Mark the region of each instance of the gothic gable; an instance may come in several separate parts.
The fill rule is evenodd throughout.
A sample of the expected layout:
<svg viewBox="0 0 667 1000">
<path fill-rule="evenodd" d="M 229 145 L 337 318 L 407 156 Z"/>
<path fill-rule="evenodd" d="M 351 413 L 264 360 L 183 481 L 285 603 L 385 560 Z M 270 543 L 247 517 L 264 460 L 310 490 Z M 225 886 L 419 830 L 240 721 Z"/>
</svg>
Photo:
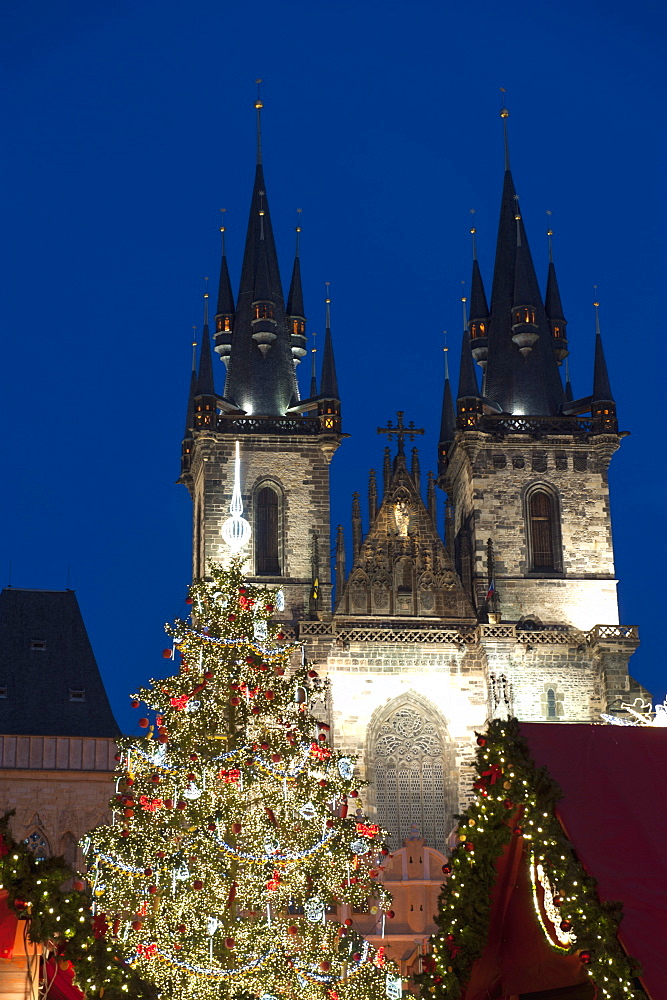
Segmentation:
<svg viewBox="0 0 667 1000">
<path fill-rule="evenodd" d="M 475 612 L 461 585 L 450 557 L 403 461 L 399 455 L 381 505 L 366 537 L 363 541 L 338 603 L 335 615 L 394 617 L 427 617 L 451 619 L 475 618 Z"/>
</svg>

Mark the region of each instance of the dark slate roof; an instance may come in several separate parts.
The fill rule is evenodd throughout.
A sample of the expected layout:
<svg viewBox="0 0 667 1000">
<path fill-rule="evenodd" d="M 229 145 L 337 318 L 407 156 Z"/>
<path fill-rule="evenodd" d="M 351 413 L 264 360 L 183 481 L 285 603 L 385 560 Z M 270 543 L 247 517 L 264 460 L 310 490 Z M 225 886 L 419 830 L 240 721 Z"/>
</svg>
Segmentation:
<svg viewBox="0 0 667 1000">
<path fill-rule="evenodd" d="M 606 362 L 599 328 L 596 333 L 594 370 L 594 376 L 592 402 L 614 402 L 614 398 L 611 390 Z"/>
<path fill-rule="evenodd" d="M 74 591 L 48 591 L 7 588 L 0 593 L 0 689 L 6 689 L 6 697 L 0 697 L 0 730 L 1 734 L 116 738 L 121 733 L 111 708 L 86 631 Z M 76 700 L 80 695 L 84 691 L 84 700 Z M 44 642 L 44 648 L 33 647 Z"/>
<path fill-rule="evenodd" d="M 447 371 L 444 388 L 439 443 L 443 444 L 453 441 L 455 433 L 456 423 L 456 416 L 452 396 L 449 374 Z"/>
<path fill-rule="evenodd" d="M 224 396 L 241 409 L 254 415 L 283 416 L 298 395 L 277 256 L 262 165 L 257 163 L 235 318 Z M 259 300 L 273 303 L 276 337 L 265 357 L 252 337 L 252 303 Z"/>
<path fill-rule="evenodd" d="M 564 322 L 564 315 L 554 263 L 550 261 L 548 267 L 548 273 L 545 298 L 545 308 L 547 317 L 551 321 L 559 320 Z"/>
<path fill-rule="evenodd" d="M 479 392 L 475 367 L 471 352 L 470 343 L 470 336 L 467 330 L 463 334 L 458 390 L 457 399 L 468 398 L 479 398 Z"/>
<path fill-rule="evenodd" d="M 297 253 L 294 260 L 293 269 L 286 309 L 287 316 L 292 316 L 305 318 L 300 267 L 300 259 Z"/>
<path fill-rule="evenodd" d="M 235 311 L 233 295 L 232 290 L 226 255 L 223 250 L 221 261 L 220 275 L 218 293 L 216 315 L 233 315 Z"/>
<path fill-rule="evenodd" d="M 489 311 L 485 292 L 481 273 L 477 259 L 473 259 L 470 301 L 470 320 L 476 320 L 485 319 L 489 316 Z"/>
<path fill-rule="evenodd" d="M 497 403 L 505 412 L 539 416 L 556 416 L 564 399 L 564 395 L 551 335 L 528 244 L 523 220 L 514 220 L 518 213 L 515 189 L 511 173 L 506 169 L 502 197 L 490 310 L 486 380 L 486 396 Z M 535 306 L 539 337 L 526 359 L 522 357 L 512 339 L 512 305 L 514 300 L 517 264 L 517 224 L 520 241 L 519 257 L 521 293 L 527 297 L 527 303 Z"/>
</svg>

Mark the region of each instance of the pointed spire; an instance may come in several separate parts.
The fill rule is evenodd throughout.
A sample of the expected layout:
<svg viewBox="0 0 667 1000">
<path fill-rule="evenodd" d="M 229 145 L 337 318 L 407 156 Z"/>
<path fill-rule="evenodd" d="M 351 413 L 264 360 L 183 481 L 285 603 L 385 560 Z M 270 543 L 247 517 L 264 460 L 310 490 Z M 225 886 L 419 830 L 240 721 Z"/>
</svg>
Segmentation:
<svg viewBox="0 0 667 1000">
<path fill-rule="evenodd" d="M 197 385 L 196 354 L 197 342 L 196 335 L 197 327 L 193 324 L 192 331 L 192 356 L 191 373 L 184 434 L 182 445 L 181 464 L 181 475 L 186 477 L 190 470 L 193 436 L 195 424 L 195 400 Z"/>
<path fill-rule="evenodd" d="M 596 332 L 595 347 L 594 377 L 592 402 L 615 402 L 611 390 L 602 342 L 599 319 L 599 302 L 594 302 L 595 312 L 595 328 Z"/>
<path fill-rule="evenodd" d="M 502 106 L 501 107 L 500 114 L 503 124 L 504 154 L 504 165 L 506 173 L 510 171 L 509 139 L 508 138 L 508 125 L 509 111 L 504 105 L 504 99 L 501 99 Z M 500 88 L 501 94 L 505 95 L 505 88 Z"/>
<path fill-rule="evenodd" d="M 549 252 L 548 272 L 545 299 L 545 310 L 552 336 L 554 350 L 559 363 L 566 358 L 569 352 L 566 336 L 566 329 L 567 323 L 563 314 L 563 310 L 553 257 L 553 246 L 552 242 L 553 232 L 550 225 L 547 231 Z M 551 211 L 546 211 L 550 222 Z"/>
<path fill-rule="evenodd" d="M 488 338 L 489 310 L 481 273 L 477 259 L 475 237 L 477 229 L 473 226 L 471 230 L 473 260 L 472 265 L 470 304 L 470 318 L 468 324 L 471 340 L 473 357 L 485 373 L 488 356 Z M 475 214 L 473 209 L 470 214 Z"/>
<path fill-rule="evenodd" d="M 438 453 L 438 473 L 440 477 L 444 474 L 449 446 L 454 439 L 456 427 L 456 415 L 452 395 L 448 359 L 448 347 L 444 346 L 445 376 Z"/>
<path fill-rule="evenodd" d="M 316 355 L 317 351 L 316 344 L 316 332 L 312 331 L 312 346 L 311 350 L 312 362 L 311 372 L 310 395 L 310 399 L 315 398 L 318 394 L 316 368 Z"/>
<path fill-rule="evenodd" d="M 262 79 L 260 78 L 256 80 L 257 88 L 257 98 L 255 102 L 256 116 L 256 135 L 257 133 L 256 161 L 257 165 L 262 165 L 262 159 L 261 126 L 261 110 L 263 107 L 260 88 L 261 87 Z"/>
<path fill-rule="evenodd" d="M 235 311 L 233 337 L 229 358 L 225 395 L 227 401 L 247 413 L 281 418 L 298 399 L 291 339 L 287 324 L 277 255 L 261 159 L 261 139 L 260 114 L 262 102 L 259 96 L 255 104 L 258 117 L 258 155 L 239 290 Z"/>
<path fill-rule="evenodd" d="M 412 450 L 411 461 L 411 477 L 414 483 L 417 492 L 420 492 L 420 483 L 421 481 L 420 466 L 418 449 L 415 445 Z"/>
<path fill-rule="evenodd" d="M 340 601 L 343 591 L 345 580 L 345 559 L 346 561 L 344 535 L 342 525 L 338 525 L 336 537 L 335 558 L 336 600 Z"/>
<path fill-rule="evenodd" d="M 429 471 L 427 474 L 427 508 L 433 524 L 437 531 L 437 503 L 435 487 L 435 480 L 433 472 Z"/>
<path fill-rule="evenodd" d="M 225 209 L 221 209 L 222 218 L 220 227 L 221 241 L 221 261 L 217 303 L 215 319 L 215 351 L 227 365 L 231 350 L 234 322 L 235 308 L 226 255 L 225 242 L 226 227 L 224 223 L 224 217 Z"/>
<path fill-rule="evenodd" d="M 463 335 L 457 400 L 470 398 L 475 399 L 479 397 L 479 392 L 475 370 L 471 352 L 470 337 L 467 329 Z"/>
<path fill-rule="evenodd" d="M 287 324 L 290 333 L 291 349 L 295 366 L 299 364 L 302 358 L 307 354 L 306 345 L 306 323 L 303 300 L 300 266 L 299 249 L 299 241 L 301 230 L 300 223 L 295 228 L 296 236 L 295 255 L 291 280 L 286 309 Z M 301 209 L 297 209 L 298 216 L 300 217 Z"/>
<path fill-rule="evenodd" d="M 378 510 L 378 501 L 377 490 L 376 473 L 373 468 L 369 473 L 368 499 L 369 507 L 369 525 L 372 526 L 376 518 Z"/>
<path fill-rule="evenodd" d="M 484 395 L 502 411 L 522 415 L 557 416 L 565 398 L 556 358 L 552 345 L 552 339 L 539 288 L 511 173 L 507 161 L 504 177 L 488 328 L 488 356 L 485 377 Z M 518 305 L 532 307 L 527 327 L 519 322 L 514 307 Z"/>
<path fill-rule="evenodd" d="M 391 465 L 391 455 L 389 446 L 386 446 L 383 455 L 383 497 L 387 495 L 392 472 Z"/>
<path fill-rule="evenodd" d="M 574 398 L 572 386 L 570 379 L 569 363 L 569 359 L 567 356 L 565 359 L 565 373 L 566 377 L 565 386 L 565 396 L 566 402 L 572 402 Z"/>
<path fill-rule="evenodd" d="M 355 561 L 361 549 L 363 538 L 363 534 L 360 503 L 360 495 L 357 491 L 353 493 L 352 512 L 353 555 Z"/>
<path fill-rule="evenodd" d="M 208 304 L 209 294 L 207 288 L 203 295 L 204 307 L 204 313 L 202 339 L 200 354 L 199 370 L 197 382 L 197 396 L 211 396 L 215 395 L 211 348 L 211 341 L 209 329 Z M 208 282 L 208 278 L 205 278 L 205 282 Z"/>
<path fill-rule="evenodd" d="M 329 296 L 329 282 L 326 282 L 327 290 L 327 296 L 325 300 L 326 314 L 325 320 L 326 324 L 320 390 L 320 395 L 325 398 L 335 400 L 339 400 L 337 379 L 331 332 L 331 325 L 330 306 L 331 300 Z"/>
</svg>

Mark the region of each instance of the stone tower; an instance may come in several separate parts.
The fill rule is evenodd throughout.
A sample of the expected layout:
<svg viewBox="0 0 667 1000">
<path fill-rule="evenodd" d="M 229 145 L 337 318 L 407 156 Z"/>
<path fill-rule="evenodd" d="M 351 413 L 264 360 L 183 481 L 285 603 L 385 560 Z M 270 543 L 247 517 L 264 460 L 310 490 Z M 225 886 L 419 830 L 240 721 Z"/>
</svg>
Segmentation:
<svg viewBox="0 0 667 1000">
<path fill-rule="evenodd" d="M 620 440 L 598 325 L 591 396 L 575 401 L 559 370 L 568 352 L 566 325 L 553 259 L 549 263 L 545 293 L 540 291 L 507 157 L 490 306 L 475 256 L 456 397 L 447 374 L 444 387 L 437 475 L 427 473 L 425 498 L 416 447 L 408 469 L 406 442 L 423 432 L 402 419 L 379 430 L 397 442 L 395 456 L 385 449 L 382 484 L 370 473 L 367 519 L 363 519 L 358 492 L 352 500 L 352 565 L 346 574 L 343 532 L 339 527 L 336 546 L 336 602 L 332 608 L 329 569 L 329 459 L 341 441 L 340 408 L 328 315 L 321 383 L 300 401 L 294 371 L 305 350 L 305 320 L 297 249 L 287 303 L 283 299 L 261 159 L 258 116 L 258 158 L 240 286 L 234 301 L 224 251 L 215 324 L 215 349 L 228 366 L 224 394 L 215 392 L 207 317 L 198 371 L 193 372 L 183 453 L 183 477 L 194 503 L 194 576 L 204 576 L 208 559 L 225 562 L 231 554 L 222 534 L 234 487 L 234 447 L 240 442 L 240 493 L 252 534 L 248 548 L 250 576 L 284 590 L 283 633 L 306 646 L 307 654 L 332 681 L 325 711 L 335 744 L 359 755 L 361 773 L 369 782 L 364 804 L 390 832 L 391 847 L 418 840 L 441 852 L 470 791 L 473 736 L 491 717 L 514 715 L 525 721 L 598 721 L 601 712 L 622 713 L 623 705 L 647 694 L 628 675 L 628 660 L 638 642 L 636 629 L 618 624 L 606 467 Z M 438 531 L 436 483 L 447 492 L 447 537 Z"/>
<path fill-rule="evenodd" d="M 284 300 L 262 163 L 260 116 L 262 103 L 257 101 L 257 161 L 239 289 L 235 300 L 232 292 L 223 238 L 223 246 L 215 324 L 215 350 L 227 367 L 224 393 L 215 391 L 207 299 L 198 371 L 193 370 L 182 453 L 182 480 L 193 499 L 193 577 L 205 577 L 210 560 L 224 564 L 232 557 L 220 531 L 229 516 L 234 483 L 234 455 L 237 441 L 240 445 L 240 487 L 244 517 L 252 527 L 249 544 L 242 551 L 248 558 L 249 578 L 281 587 L 285 598 L 285 615 L 293 620 L 318 613 L 320 607 L 330 607 L 331 591 L 329 560 L 329 462 L 341 439 L 341 418 L 328 308 L 320 391 L 314 384 L 310 399 L 300 400 L 295 368 L 306 353 L 306 322 L 301 283 L 298 237 L 288 298 Z"/>
</svg>

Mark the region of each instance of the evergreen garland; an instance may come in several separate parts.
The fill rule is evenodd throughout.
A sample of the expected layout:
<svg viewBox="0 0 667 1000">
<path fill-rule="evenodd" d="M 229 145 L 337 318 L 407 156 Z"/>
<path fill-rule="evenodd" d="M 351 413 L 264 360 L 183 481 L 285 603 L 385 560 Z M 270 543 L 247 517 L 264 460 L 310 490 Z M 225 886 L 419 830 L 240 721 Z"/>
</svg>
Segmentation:
<svg viewBox="0 0 667 1000">
<path fill-rule="evenodd" d="M 423 961 L 423 972 L 418 978 L 423 996 L 435 1000 L 457 1000 L 463 995 L 475 960 L 482 954 L 488 938 L 492 896 L 497 876 L 496 862 L 513 836 L 523 836 L 527 853 L 548 872 L 564 933 L 571 931 L 572 940 L 557 949 L 563 954 L 578 955 L 604 1000 L 645 1000 L 646 995 L 636 979 L 640 971 L 638 964 L 626 955 L 617 936 L 622 907 L 620 903 L 599 901 L 596 880 L 587 874 L 555 815 L 555 806 L 563 793 L 544 768 L 536 768 L 516 720 L 491 722 L 485 734 L 478 734 L 476 757 L 477 781 L 473 784 L 478 797 L 459 819 L 458 843 L 443 871 L 447 877 L 440 894 L 437 921 L 440 931 L 432 937 L 433 953 Z"/>
<path fill-rule="evenodd" d="M 105 918 L 92 916 L 90 891 L 64 888 L 64 884 L 72 880 L 73 872 L 62 857 L 37 858 L 24 843 L 16 843 L 9 832 L 9 822 L 14 812 L 10 811 L 0 819 L 0 887 L 8 892 L 8 904 L 18 917 L 27 921 L 30 942 L 54 949 L 60 969 L 74 967 L 75 983 L 89 997 L 103 997 L 107 1000 L 118 1000 L 131 996 L 137 1000 L 154 1000 L 157 994 L 153 987 L 143 982 L 134 971 L 122 962 L 112 937 L 107 936 L 109 929 Z"/>
</svg>

